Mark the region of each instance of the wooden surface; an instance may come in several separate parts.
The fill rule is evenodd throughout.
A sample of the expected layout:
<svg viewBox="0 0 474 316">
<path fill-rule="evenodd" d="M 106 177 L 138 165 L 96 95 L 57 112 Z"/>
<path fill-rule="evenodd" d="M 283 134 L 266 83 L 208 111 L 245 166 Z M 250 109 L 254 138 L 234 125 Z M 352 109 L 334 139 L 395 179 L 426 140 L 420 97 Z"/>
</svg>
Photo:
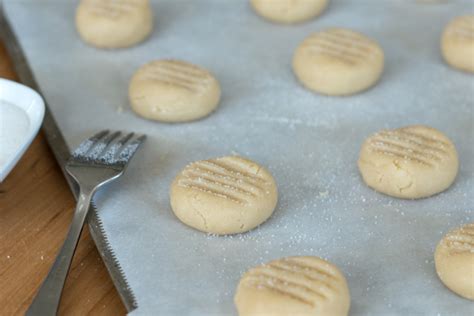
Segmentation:
<svg viewBox="0 0 474 316">
<path fill-rule="evenodd" d="M 75 201 L 41 131 L 19 163 L 0 186 L 0 316 L 24 314 L 39 286 L 46 275 L 67 232 L 75 206 Z M 64 290 L 60 308 L 60 315 L 124 315 L 126 311 L 115 289 L 104 265 L 86 227 L 82 234 Z M 0 40 L 0 77 L 15 80 L 16 78 L 4 47 Z"/>
</svg>

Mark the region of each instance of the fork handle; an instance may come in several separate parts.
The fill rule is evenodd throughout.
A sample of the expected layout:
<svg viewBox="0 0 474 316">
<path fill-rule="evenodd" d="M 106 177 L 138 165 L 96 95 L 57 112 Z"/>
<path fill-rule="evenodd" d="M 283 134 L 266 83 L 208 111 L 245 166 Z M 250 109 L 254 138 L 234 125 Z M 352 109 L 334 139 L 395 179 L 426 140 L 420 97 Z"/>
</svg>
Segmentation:
<svg viewBox="0 0 474 316">
<path fill-rule="evenodd" d="M 56 315 L 59 305 L 62 292 L 75 250 L 78 243 L 89 208 L 93 193 L 92 190 L 89 192 L 84 192 L 81 190 L 71 226 L 64 243 L 59 253 L 56 258 L 54 263 L 46 278 L 43 282 L 32 303 L 26 313 L 27 316 L 43 316 Z"/>
</svg>

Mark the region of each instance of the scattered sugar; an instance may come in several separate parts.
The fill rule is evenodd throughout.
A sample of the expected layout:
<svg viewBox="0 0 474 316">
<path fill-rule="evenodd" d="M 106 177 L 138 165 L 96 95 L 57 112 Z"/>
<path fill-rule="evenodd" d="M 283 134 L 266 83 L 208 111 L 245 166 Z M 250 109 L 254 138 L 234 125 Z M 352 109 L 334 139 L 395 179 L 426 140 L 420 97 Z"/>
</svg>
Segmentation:
<svg viewBox="0 0 474 316">
<path fill-rule="evenodd" d="M 136 151 L 140 143 L 138 138 L 133 140 L 129 140 L 122 149 L 123 143 L 115 141 L 107 147 L 107 142 L 99 142 L 94 145 L 94 141 L 88 140 L 83 141 L 73 152 L 73 156 L 83 159 L 84 158 L 92 160 L 97 160 L 105 164 L 109 164 L 126 163 Z"/>
<path fill-rule="evenodd" d="M 325 190 L 327 191 L 320 191 L 319 193 L 319 197 L 324 198 L 328 196 L 329 192 L 330 191 Z"/>
<path fill-rule="evenodd" d="M 93 144 L 94 143 L 90 140 L 85 140 L 74 150 L 73 155 L 80 156 L 85 155 Z"/>
</svg>

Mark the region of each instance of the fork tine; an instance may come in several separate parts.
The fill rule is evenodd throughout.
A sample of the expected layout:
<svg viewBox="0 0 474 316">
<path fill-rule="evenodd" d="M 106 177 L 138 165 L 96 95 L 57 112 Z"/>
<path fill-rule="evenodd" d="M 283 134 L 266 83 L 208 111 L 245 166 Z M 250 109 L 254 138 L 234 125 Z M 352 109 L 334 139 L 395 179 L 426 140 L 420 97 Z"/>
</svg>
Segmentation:
<svg viewBox="0 0 474 316">
<path fill-rule="evenodd" d="M 132 132 L 128 134 L 121 138 L 117 143 L 119 145 L 118 149 L 122 148 L 122 146 L 130 140 L 134 135 L 134 133 Z"/>
<path fill-rule="evenodd" d="M 108 146 L 119 136 L 120 136 L 121 132 L 115 132 L 111 134 L 109 134 L 105 137 L 99 140 L 93 148 L 89 152 L 87 155 L 88 160 L 89 159 L 97 159 L 106 151 Z"/>
<path fill-rule="evenodd" d="M 119 136 L 120 136 L 121 133 L 122 132 L 118 131 L 111 134 L 109 134 L 98 141 L 96 144 L 86 155 L 88 159 L 97 159 L 106 151 L 108 146 Z"/>
<path fill-rule="evenodd" d="M 74 150 L 73 155 L 74 156 L 76 157 L 81 156 L 85 156 L 94 146 L 97 142 L 108 134 L 109 134 L 109 130 L 103 130 L 89 138 L 85 140 Z"/>
<path fill-rule="evenodd" d="M 121 150 L 124 144 L 126 143 L 133 137 L 134 133 L 132 132 L 122 137 L 116 142 L 110 146 L 108 148 L 102 155 L 102 159 L 106 161 L 111 162 L 115 161 L 117 157 L 117 155 Z"/>
<path fill-rule="evenodd" d="M 146 138 L 146 134 L 142 134 L 127 144 L 125 144 L 121 147 L 119 152 L 117 154 L 117 158 L 118 162 L 122 163 L 126 163 L 130 160 L 137 150 L 141 144 Z"/>
</svg>

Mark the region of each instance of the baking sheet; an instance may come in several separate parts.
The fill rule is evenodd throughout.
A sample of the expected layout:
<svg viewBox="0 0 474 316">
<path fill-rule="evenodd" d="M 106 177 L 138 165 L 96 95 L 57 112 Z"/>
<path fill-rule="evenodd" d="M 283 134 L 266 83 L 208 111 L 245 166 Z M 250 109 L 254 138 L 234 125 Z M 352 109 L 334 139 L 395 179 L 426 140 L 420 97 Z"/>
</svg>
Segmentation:
<svg viewBox="0 0 474 316">
<path fill-rule="evenodd" d="M 148 134 L 149 138 L 123 178 L 100 192 L 95 201 L 108 238 L 138 302 L 138 308 L 132 314 L 204 314 L 235 315 L 232 298 L 241 274 L 250 267 L 282 256 L 295 255 L 316 255 L 326 258 L 341 268 L 348 281 L 352 298 L 351 315 L 433 314 L 464 315 L 474 312 L 473 303 L 455 296 L 439 282 L 434 271 L 433 250 L 442 235 L 450 229 L 473 220 L 474 200 L 474 150 L 472 144 L 474 133 L 474 81 L 471 75 L 452 70 L 443 63 L 439 51 L 439 36 L 445 24 L 457 15 L 473 12 L 471 1 L 451 1 L 440 4 L 421 4 L 414 1 L 332 1 L 326 13 L 316 20 L 298 26 L 284 26 L 268 23 L 255 15 L 246 1 L 183 1 L 163 0 L 154 2 L 156 25 L 151 39 L 135 48 L 116 51 L 102 51 L 87 46 L 79 40 L 73 24 L 76 1 L 42 0 L 4 0 L 4 8 L 49 105 L 70 147 L 78 145 L 82 139 L 102 128 L 125 129 Z M 168 189 L 173 177 L 190 161 L 237 153 L 259 162 L 271 171 L 279 185 L 280 199 L 274 215 L 260 228 L 245 234 L 225 237 L 209 236 L 186 227 L 174 217 L 169 206 Z M 356 163 L 360 145 L 367 136 L 380 129 L 420 123 L 430 125 L 444 131 L 457 145 L 461 166 L 457 180 L 449 190 L 431 198 L 415 201 L 403 201 L 378 194 L 365 186 L 359 176 Z M 341 26 L 356 29 L 377 40 L 386 53 L 386 68 L 379 85 L 363 94 L 342 98 L 318 96 L 302 88 L 290 72 L 293 49 L 311 32 L 330 26 Z M 185 124 L 164 124 L 144 120 L 134 115 L 127 103 L 127 88 L 130 77 L 141 64 L 157 58 L 180 58 L 203 66 L 212 71 L 220 81 L 223 92 L 220 108 L 205 120 Z"/>
</svg>

